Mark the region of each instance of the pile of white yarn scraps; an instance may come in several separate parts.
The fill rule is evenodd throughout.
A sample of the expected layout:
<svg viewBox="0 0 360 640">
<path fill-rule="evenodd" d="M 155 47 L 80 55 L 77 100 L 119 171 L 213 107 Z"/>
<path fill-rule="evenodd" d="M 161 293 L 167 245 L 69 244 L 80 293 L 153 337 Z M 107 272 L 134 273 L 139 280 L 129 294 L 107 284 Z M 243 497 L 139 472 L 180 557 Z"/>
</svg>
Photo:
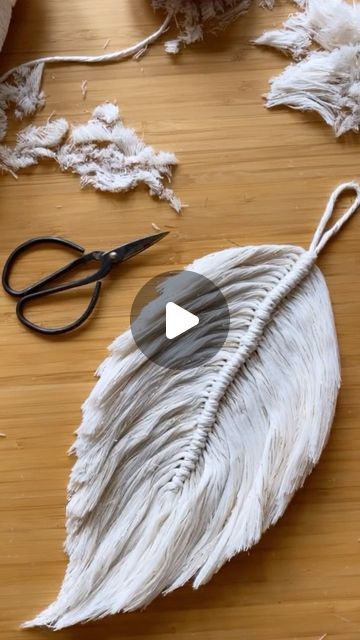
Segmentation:
<svg viewBox="0 0 360 640">
<path fill-rule="evenodd" d="M 125 127 L 121 120 L 118 107 L 112 103 L 104 103 L 96 108 L 88 122 L 71 127 L 65 118 L 50 120 L 43 126 L 28 126 L 18 134 L 15 148 L 0 144 L 0 168 L 13 172 L 35 165 L 42 159 L 54 159 L 63 171 L 69 170 L 80 176 L 81 187 L 91 186 L 97 190 L 117 193 L 133 189 L 140 184 L 148 186 L 150 195 L 166 201 L 179 213 L 183 206 L 172 190 L 164 186 L 164 181 L 171 179 L 172 169 L 177 163 L 176 156 L 172 152 L 161 151 L 157 152 L 150 146 L 145 144 L 132 129 Z"/>
<path fill-rule="evenodd" d="M 302 111 L 316 111 L 333 129 L 337 137 L 349 131 L 359 132 L 360 125 L 360 3 L 355 0 L 351 5 L 344 0 L 294 0 L 302 10 L 289 17 L 281 29 L 265 32 L 255 43 L 273 47 L 289 55 L 295 60 L 295 64 L 290 64 L 282 74 L 272 80 L 266 106 L 273 107 L 284 105 Z"/>
<path fill-rule="evenodd" d="M 72 134 L 67 138 L 70 126 L 63 118 L 52 121 L 41 127 L 30 126 L 22 130 L 18 136 L 15 148 L 0 144 L 0 169 L 15 176 L 17 171 L 35 164 L 44 158 L 57 160 L 61 169 L 69 169 L 80 174 L 82 185 L 90 185 L 104 191 L 119 192 L 133 188 L 143 181 L 149 188 L 150 193 L 168 201 L 178 213 L 181 209 L 181 203 L 170 188 L 164 186 L 164 182 L 171 180 L 173 167 L 177 161 L 173 154 L 166 152 L 157 153 L 136 136 L 135 132 L 124 127 L 120 121 L 118 111 L 114 105 L 101 105 L 88 123 L 73 130 Z M 4 140 L 7 129 L 7 112 L 11 107 L 18 119 L 34 114 L 45 102 L 45 95 L 41 89 L 44 65 L 52 63 L 104 63 L 142 55 L 148 47 L 162 36 L 174 21 L 178 31 L 177 37 L 165 43 L 167 53 L 177 53 L 182 45 L 187 45 L 202 39 L 205 30 L 215 31 L 225 27 L 236 19 L 251 6 L 253 0 L 152 0 L 153 9 L 164 11 L 166 15 L 160 27 L 146 38 L 123 50 L 96 56 L 50 56 L 27 62 L 16 68 L 8 70 L 0 79 L 0 142 Z M 7 5 L 6 22 L 8 27 L 13 0 L 6 0 Z M 264 7 L 272 8 L 273 0 L 256 0 Z M 82 131 L 83 139 L 79 144 L 78 130 Z M 104 152 L 102 146 L 105 141 L 109 145 Z"/>
<path fill-rule="evenodd" d="M 18 171 L 37 164 L 41 160 L 55 160 L 63 171 L 70 170 L 80 176 L 81 187 L 89 186 L 102 191 L 120 192 L 132 189 L 141 184 L 148 186 L 149 194 L 168 201 L 177 213 L 181 211 L 182 205 L 179 199 L 164 183 L 171 180 L 173 167 L 177 164 L 176 156 L 172 153 L 164 151 L 157 152 L 141 140 L 132 129 L 125 127 L 121 120 L 118 107 L 110 102 L 96 108 L 88 122 L 77 126 L 71 127 L 65 118 L 50 119 L 42 126 L 28 126 L 20 131 L 14 147 L 4 144 L 0 144 L 0 170 L 12 174 L 16 179 Z M 45 95 L 41 88 L 44 62 L 35 62 L 20 66 L 7 75 L 8 79 L 0 84 L 0 142 L 6 137 L 8 123 L 7 114 L 9 108 L 13 108 L 15 117 L 19 119 L 32 115 L 45 104 Z M 0 5 L 0 45 L 5 40 L 11 17 L 11 12 L 14 2 L 7 0 Z"/>
</svg>

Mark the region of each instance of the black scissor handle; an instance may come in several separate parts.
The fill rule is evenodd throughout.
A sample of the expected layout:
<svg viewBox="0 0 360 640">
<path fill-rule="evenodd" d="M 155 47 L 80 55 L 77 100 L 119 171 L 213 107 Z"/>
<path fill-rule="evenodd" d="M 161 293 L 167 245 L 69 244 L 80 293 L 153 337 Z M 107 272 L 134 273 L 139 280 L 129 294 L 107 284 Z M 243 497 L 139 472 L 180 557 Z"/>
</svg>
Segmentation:
<svg viewBox="0 0 360 640">
<path fill-rule="evenodd" d="M 100 295 L 101 283 L 98 279 L 109 270 L 108 264 L 102 265 L 93 275 L 67 283 L 52 287 L 45 287 L 68 273 L 73 271 L 81 265 L 93 260 L 101 260 L 101 253 L 97 252 L 84 255 L 84 248 L 74 242 L 55 236 L 40 236 L 27 241 L 19 245 L 9 256 L 4 266 L 2 276 L 2 285 L 6 292 L 14 297 L 19 298 L 16 308 L 17 317 L 22 324 L 43 335 L 61 335 L 78 328 L 85 323 L 93 311 Z M 78 319 L 62 327 L 48 328 L 38 325 L 27 318 L 24 313 L 25 307 L 34 300 L 42 298 L 71 289 L 83 286 L 95 281 L 95 285 L 88 306 Z M 35 246 L 48 243 L 62 246 L 73 250 L 82 255 L 78 258 L 74 259 L 63 267 L 21 290 L 15 290 L 10 284 L 11 273 L 17 258 Z"/>
<path fill-rule="evenodd" d="M 29 320 L 24 314 L 24 309 L 27 304 L 37 299 L 42 298 L 77 287 L 84 286 L 79 284 L 59 286 L 54 288 L 36 292 L 22 297 L 18 301 L 16 307 L 16 313 L 19 320 L 23 325 L 43 335 L 63 335 L 76 329 L 83 325 L 88 319 L 92 313 L 97 303 L 101 290 L 101 281 L 97 281 L 94 288 L 90 301 L 87 307 L 80 317 L 68 324 L 61 327 L 51 328 L 43 327 Z"/>
<path fill-rule="evenodd" d="M 84 254 L 84 248 L 74 242 L 55 236 L 40 236 L 24 242 L 17 247 L 9 256 L 5 263 L 2 274 L 2 285 L 5 291 L 11 296 L 20 298 L 36 292 L 44 287 L 44 285 L 49 284 L 67 273 L 74 268 L 74 261 L 68 264 L 51 274 L 41 279 L 37 282 L 21 290 L 16 290 L 12 288 L 9 282 L 14 265 L 19 256 L 25 253 L 35 246 L 49 243 L 62 246 L 73 250 L 80 254 Z"/>
<path fill-rule="evenodd" d="M 114 265 L 120 264 L 148 248 L 166 236 L 169 232 L 163 232 L 158 234 L 144 237 L 120 246 L 110 251 L 93 251 L 85 254 L 83 247 L 71 241 L 55 236 L 43 236 L 34 238 L 19 245 L 10 255 L 5 264 L 2 275 L 2 285 L 7 293 L 19 299 L 16 308 L 17 316 L 21 323 L 31 329 L 45 335 L 58 335 L 67 333 L 81 326 L 89 317 L 93 311 L 99 297 L 101 289 L 101 280 L 109 274 Z M 62 292 L 87 285 L 95 283 L 88 306 L 78 319 L 62 327 L 46 328 L 32 322 L 24 314 L 25 307 L 32 301 L 50 296 Z M 81 254 L 63 267 L 21 290 L 15 290 L 9 283 L 12 269 L 17 258 L 28 250 L 37 245 L 46 243 L 56 244 L 73 250 Z M 94 270 L 88 275 L 62 283 L 63 276 L 73 274 L 81 267 L 95 262 Z M 60 280 L 60 284 L 56 285 L 56 280 Z"/>
</svg>

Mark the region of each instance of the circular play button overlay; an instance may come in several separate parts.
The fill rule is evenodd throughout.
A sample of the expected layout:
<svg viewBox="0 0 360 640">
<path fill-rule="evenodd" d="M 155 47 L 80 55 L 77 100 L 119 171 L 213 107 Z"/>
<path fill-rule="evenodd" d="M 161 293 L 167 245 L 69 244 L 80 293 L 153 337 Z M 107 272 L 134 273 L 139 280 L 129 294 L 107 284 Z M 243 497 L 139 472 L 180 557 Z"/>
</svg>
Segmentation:
<svg viewBox="0 0 360 640">
<path fill-rule="evenodd" d="M 186 370 L 201 366 L 212 359 L 223 346 L 228 334 L 230 323 L 229 309 L 221 290 L 209 279 L 195 272 L 185 270 L 181 271 L 162 273 L 148 281 L 140 290 L 133 303 L 131 313 L 131 331 L 137 346 L 146 357 L 161 367 L 178 370 Z"/>
</svg>

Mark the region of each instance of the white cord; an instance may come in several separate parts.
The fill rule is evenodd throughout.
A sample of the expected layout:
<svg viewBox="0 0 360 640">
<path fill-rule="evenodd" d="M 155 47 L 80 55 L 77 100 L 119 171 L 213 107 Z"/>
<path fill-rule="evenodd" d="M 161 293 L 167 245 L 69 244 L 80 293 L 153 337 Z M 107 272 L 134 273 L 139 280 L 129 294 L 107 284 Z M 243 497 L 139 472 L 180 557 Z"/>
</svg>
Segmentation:
<svg viewBox="0 0 360 640">
<path fill-rule="evenodd" d="M 36 65 L 42 63 L 59 63 L 63 62 L 78 63 L 83 63 L 87 64 L 113 62 L 126 58 L 134 56 L 140 53 L 157 40 L 168 28 L 173 17 L 173 13 L 169 13 L 161 26 L 153 33 L 136 44 L 122 50 L 97 56 L 69 55 L 47 56 L 29 61 L 11 69 L 4 73 L 0 78 L 0 84 L 7 80 L 9 77 L 21 67 L 22 68 Z"/>
</svg>

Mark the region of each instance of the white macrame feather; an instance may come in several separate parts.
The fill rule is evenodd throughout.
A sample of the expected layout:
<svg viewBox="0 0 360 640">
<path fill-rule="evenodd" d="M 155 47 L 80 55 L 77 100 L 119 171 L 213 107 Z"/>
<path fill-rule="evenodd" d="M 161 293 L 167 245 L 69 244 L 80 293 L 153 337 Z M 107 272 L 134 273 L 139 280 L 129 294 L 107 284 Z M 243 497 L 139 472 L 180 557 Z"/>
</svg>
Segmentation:
<svg viewBox="0 0 360 640">
<path fill-rule="evenodd" d="M 334 414 L 340 381 L 338 349 L 331 304 L 325 280 L 315 264 L 319 253 L 360 205 L 360 185 L 341 185 L 333 194 L 308 252 L 299 247 L 270 245 L 228 249 L 197 260 L 188 268 L 209 278 L 220 287 L 229 305 L 232 326 L 225 344 L 216 357 L 202 367 L 182 372 L 169 371 L 149 362 L 137 348 L 129 331 L 113 342 L 110 355 L 99 369 L 99 380 L 83 408 L 83 418 L 73 450 L 78 455 L 69 482 L 66 550 L 70 560 L 58 600 L 25 626 L 45 625 L 57 629 L 118 612 L 144 607 L 158 594 L 171 591 L 192 579 L 195 589 L 206 582 L 233 555 L 254 545 L 266 529 L 281 517 L 295 491 L 300 487 L 317 462 L 327 440 Z M 349 187 L 357 192 L 353 205 L 329 231 L 324 231 L 339 196 Z M 185 290 L 175 276 L 168 285 L 174 298 L 182 305 L 195 294 Z M 157 324 L 162 305 L 154 301 L 143 311 L 150 329 Z M 221 324 L 219 317 L 210 328 L 215 335 Z"/>
</svg>

